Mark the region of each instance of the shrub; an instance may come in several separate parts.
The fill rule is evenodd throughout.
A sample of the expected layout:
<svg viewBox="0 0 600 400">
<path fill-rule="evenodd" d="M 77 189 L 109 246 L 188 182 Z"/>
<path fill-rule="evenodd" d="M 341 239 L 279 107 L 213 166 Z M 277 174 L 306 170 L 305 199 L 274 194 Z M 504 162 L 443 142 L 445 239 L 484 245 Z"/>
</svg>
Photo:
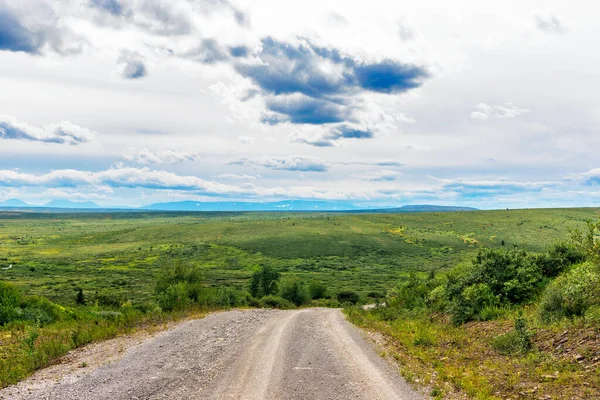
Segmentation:
<svg viewBox="0 0 600 400">
<path fill-rule="evenodd" d="M 12 321 L 18 318 L 21 311 L 19 307 L 21 302 L 21 295 L 19 290 L 15 287 L 9 284 L 0 281 L 0 326 Z"/>
<path fill-rule="evenodd" d="M 181 310 L 185 308 L 189 305 L 190 300 L 187 292 L 186 283 L 180 282 L 169 286 L 163 291 L 158 294 L 158 303 L 162 310 L 167 311 L 177 310 Z"/>
<path fill-rule="evenodd" d="M 585 321 L 590 324 L 596 326 L 600 325 L 600 304 L 596 304 L 588 308 L 585 313 Z"/>
<path fill-rule="evenodd" d="M 177 260 L 167 259 L 162 259 L 155 285 L 155 290 L 156 294 L 166 291 L 169 286 L 179 283 L 184 283 L 190 287 L 201 283 L 202 279 L 200 270 L 184 264 Z"/>
<path fill-rule="evenodd" d="M 600 274 L 595 266 L 590 263 L 584 263 L 574 268 L 566 274 L 560 276 L 549 285 L 543 295 L 539 307 L 539 315 L 542 321 L 548 322 L 558 320 L 564 317 L 570 318 L 584 315 L 589 308 L 600 303 Z"/>
<path fill-rule="evenodd" d="M 269 295 L 264 297 L 260 300 L 260 304 L 262 307 L 266 307 L 282 309 L 294 309 L 295 305 L 291 302 L 281 297 L 272 295 Z"/>
<path fill-rule="evenodd" d="M 327 289 L 327 288 L 324 283 L 320 282 L 311 282 L 309 286 L 309 289 L 310 295 L 312 299 L 322 299 L 326 297 Z"/>
<path fill-rule="evenodd" d="M 297 306 L 300 306 L 309 303 L 311 299 L 311 297 L 307 287 L 298 277 L 286 277 L 282 282 L 280 286 L 280 296 L 285 299 L 293 303 Z"/>
<path fill-rule="evenodd" d="M 117 293 L 101 293 L 96 295 L 96 302 L 101 306 L 117 308 L 122 306 L 121 305 L 125 302 L 125 298 L 121 295 Z"/>
<path fill-rule="evenodd" d="M 572 245 L 565 243 L 557 243 L 546 253 L 535 256 L 535 261 L 544 276 L 551 277 L 556 277 L 568 267 L 585 261 L 586 255 L 584 252 Z"/>
<path fill-rule="evenodd" d="M 502 354 L 508 355 L 511 354 L 526 353 L 532 348 L 531 335 L 527 328 L 525 319 L 520 316 L 516 318 L 515 323 L 514 330 L 510 332 L 497 336 L 492 341 L 492 346 Z"/>
<path fill-rule="evenodd" d="M 250 292 L 254 298 L 261 298 L 270 295 L 275 295 L 278 291 L 278 283 L 280 276 L 280 274 L 270 266 L 263 266 L 253 274 L 250 283 Z"/>
<path fill-rule="evenodd" d="M 356 304 L 360 301 L 360 297 L 359 294 L 353 291 L 349 290 L 343 290 L 345 291 L 341 291 L 337 294 L 337 298 L 339 302 L 343 304 L 345 303 Z"/>
<path fill-rule="evenodd" d="M 529 255 L 524 251 L 516 249 L 498 249 L 496 250 L 481 250 L 470 265 L 462 265 L 456 268 L 448 274 L 445 289 L 448 300 L 448 310 L 452 315 L 452 319 L 455 324 L 459 324 L 475 319 L 482 319 L 481 311 L 502 305 L 519 304 L 531 299 L 542 285 L 543 277 L 540 267 L 536 262 L 536 258 Z M 487 312 L 486 319 L 490 316 Z"/>
</svg>

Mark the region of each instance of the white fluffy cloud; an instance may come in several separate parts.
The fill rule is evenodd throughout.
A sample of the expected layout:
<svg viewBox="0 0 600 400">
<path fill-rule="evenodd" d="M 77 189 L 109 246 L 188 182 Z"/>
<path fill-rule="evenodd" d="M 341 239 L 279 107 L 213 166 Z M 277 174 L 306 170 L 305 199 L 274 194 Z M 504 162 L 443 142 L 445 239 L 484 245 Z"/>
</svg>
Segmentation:
<svg viewBox="0 0 600 400">
<path fill-rule="evenodd" d="M 132 154 L 129 153 L 124 155 L 124 158 L 129 161 L 133 161 L 139 164 L 145 165 L 156 164 L 176 164 L 188 161 L 194 162 L 200 160 L 200 155 L 196 153 L 192 153 L 174 150 L 150 150 L 146 148 L 136 153 Z"/>
<path fill-rule="evenodd" d="M 476 105 L 475 110 L 477 111 L 473 111 L 470 116 L 473 119 L 483 120 L 487 120 L 491 118 L 504 119 L 508 119 L 515 118 L 521 115 L 531 112 L 531 110 L 523 108 L 520 108 L 511 103 L 506 103 L 503 105 L 489 105 L 483 102 Z"/>
<path fill-rule="evenodd" d="M 247 167 L 260 167 L 275 170 L 314 172 L 326 172 L 329 166 L 323 161 L 314 157 L 297 156 L 287 157 L 265 157 L 252 158 L 248 157 L 241 157 L 228 163 L 231 165 L 235 165 Z"/>
<path fill-rule="evenodd" d="M 9 139 L 16 140 L 35 141 L 49 143 L 76 145 L 92 141 L 95 135 L 89 130 L 67 121 L 62 121 L 58 123 L 49 124 L 42 127 L 29 124 L 18 120 L 16 117 L 8 115 L 0 115 L 0 139 Z"/>
</svg>

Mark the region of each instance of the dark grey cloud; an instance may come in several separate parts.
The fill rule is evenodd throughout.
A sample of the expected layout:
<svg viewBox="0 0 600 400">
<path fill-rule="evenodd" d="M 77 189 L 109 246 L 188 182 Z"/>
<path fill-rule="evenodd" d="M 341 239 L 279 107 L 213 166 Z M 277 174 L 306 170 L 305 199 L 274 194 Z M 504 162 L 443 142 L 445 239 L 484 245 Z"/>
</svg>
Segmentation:
<svg viewBox="0 0 600 400">
<path fill-rule="evenodd" d="M 347 118 L 345 107 L 335 102 L 303 96 L 273 96 L 266 101 L 267 108 L 273 113 L 267 114 L 269 118 L 263 118 L 263 122 L 271 124 L 276 124 L 281 122 L 288 121 L 294 124 L 314 124 L 318 125 L 342 122 Z"/>
<path fill-rule="evenodd" d="M 390 60 L 385 60 L 378 62 L 365 62 L 344 54 L 339 49 L 318 46 L 307 40 L 299 38 L 296 43 L 282 42 L 270 37 L 262 38 L 260 51 L 253 56 L 261 62 L 246 62 L 234 61 L 236 71 L 253 82 L 259 89 L 265 100 L 267 110 L 261 121 L 272 125 L 282 123 L 322 125 L 345 123 L 356 124 L 353 113 L 356 108 L 353 104 L 353 96 L 362 92 L 371 92 L 389 94 L 403 93 L 420 86 L 429 75 L 425 68 Z M 331 133 L 310 143 L 319 146 L 331 146 L 333 141 L 342 138 L 373 138 L 372 132 L 365 130 L 350 129 L 343 126 L 332 128 Z M 297 141 L 307 143 L 307 139 L 298 137 Z"/>
<path fill-rule="evenodd" d="M 60 27 L 52 10 L 42 3 L 35 10 L 35 17 L 21 10 L 13 8 L 4 2 L 0 2 L 0 51 L 23 52 L 38 56 L 45 50 L 50 50 L 63 55 L 73 54 L 81 52 L 84 41 L 65 28 Z"/>
<path fill-rule="evenodd" d="M 4 9 L 0 3 L 0 50 L 5 50 L 15 52 L 24 52 L 34 54 L 38 54 L 45 41 L 43 35 L 33 32 L 23 25 L 19 20 L 9 9 L 5 8 Z"/>
<path fill-rule="evenodd" d="M 250 49 L 248 47 L 244 46 L 232 46 L 234 47 L 229 47 L 229 53 L 232 57 L 239 58 L 247 57 L 250 53 Z"/>
</svg>

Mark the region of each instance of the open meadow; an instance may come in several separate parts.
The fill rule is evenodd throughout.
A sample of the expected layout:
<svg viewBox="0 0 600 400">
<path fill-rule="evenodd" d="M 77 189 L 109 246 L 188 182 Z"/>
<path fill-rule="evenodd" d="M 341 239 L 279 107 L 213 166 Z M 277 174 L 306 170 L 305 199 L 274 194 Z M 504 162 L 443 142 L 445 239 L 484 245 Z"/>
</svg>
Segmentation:
<svg viewBox="0 0 600 400">
<path fill-rule="evenodd" d="M 599 225 L 586 223 L 599 220 L 600 209 L 536 209 L 514 210 L 413 213 L 188 213 L 178 212 L 46 213 L 0 212 L 0 387 L 15 383 L 40 368 L 53 363 L 71 349 L 138 329 L 166 326 L 167 322 L 212 310 L 240 307 L 292 308 L 306 306 L 343 306 L 349 320 L 381 335 L 387 354 L 395 359 L 406 379 L 427 387 L 435 398 L 526 398 L 534 393 L 544 398 L 596 398 L 600 393 L 600 344 L 597 333 L 600 320 Z M 354 304 L 376 303 L 387 304 L 367 310 Z M 573 231 L 584 232 L 579 243 Z"/>
<path fill-rule="evenodd" d="M 253 271 L 262 265 L 269 265 L 284 274 L 294 274 L 308 281 L 324 281 L 332 294 L 343 289 L 353 289 L 364 295 L 372 291 L 385 292 L 412 272 L 442 271 L 472 257 L 480 247 L 519 247 L 527 250 L 540 251 L 557 241 L 566 239 L 568 229 L 584 227 L 586 219 L 597 219 L 600 209 L 542 209 L 431 213 L 365 214 L 311 213 L 69 213 L 50 214 L 3 212 L 0 216 L 0 280 L 15 284 L 28 294 L 41 295 L 61 304 L 74 304 L 77 287 L 82 289 L 87 296 L 108 294 L 136 302 L 151 301 L 157 267 L 164 258 L 181 260 L 201 268 L 203 283 L 212 286 L 245 287 Z"/>
</svg>

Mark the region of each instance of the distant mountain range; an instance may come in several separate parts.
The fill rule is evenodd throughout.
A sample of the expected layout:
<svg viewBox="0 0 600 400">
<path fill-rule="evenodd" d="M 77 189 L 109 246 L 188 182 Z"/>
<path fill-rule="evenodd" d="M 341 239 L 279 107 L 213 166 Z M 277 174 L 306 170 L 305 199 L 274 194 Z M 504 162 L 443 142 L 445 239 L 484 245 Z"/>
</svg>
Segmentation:
<svg viewBox="0 0 600 400">
<path fill-rule="evenodd" d="M 300 200 L 290 200 L 274 202 L 208 202 L 188 201 L 157 203 L 136 208 L 126 207 L 104 207 L 90 201 L 78 202 L 67 200 L 53 200 L 42 206 L 29 204 L 16 198 L 0 202 L 0 208 L 25 209 L 37 208 L 75 210 L 111 210 L 152 211 L 201 211 L 206 212 L 221 211 L 238 212 L 261 211 L 336 211 L 359 212 L 434 212 L 457 211 L 472 211 L 477 209 L 469 207 L 426 205 L 408 205 L 397 208 L 363 207 L 347 202 Z"/>
</svg>

